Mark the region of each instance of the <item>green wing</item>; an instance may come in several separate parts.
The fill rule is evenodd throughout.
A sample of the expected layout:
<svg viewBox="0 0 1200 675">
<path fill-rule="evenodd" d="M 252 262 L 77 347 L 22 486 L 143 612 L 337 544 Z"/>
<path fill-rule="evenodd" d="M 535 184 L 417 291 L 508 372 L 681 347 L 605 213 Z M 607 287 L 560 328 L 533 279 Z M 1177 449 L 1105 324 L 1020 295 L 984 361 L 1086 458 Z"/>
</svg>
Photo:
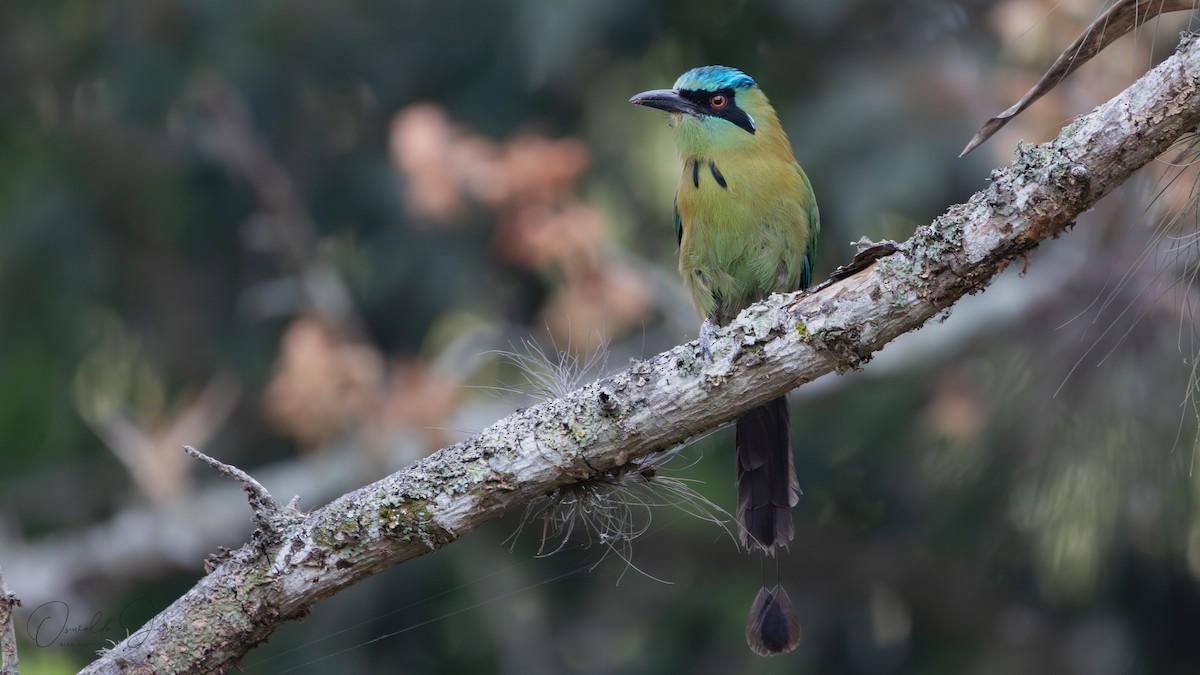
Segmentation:
<svg viewBox="0 0 1200 675">
<path fill-rule="evenodd" d="M 812 279 L 812 266 L 815 259 L 816 246 L 820 228 L 820 218 L 814 193 L 807 176 L 797 163 L 795 167 L 803 182 L 806 194 L 802 196 L 802 204 L 805 209 L 808 220 L 808 241 L 805 248 L 805 252 L 800 280 L 800 289 L 809 287 Z"/>
</svg>

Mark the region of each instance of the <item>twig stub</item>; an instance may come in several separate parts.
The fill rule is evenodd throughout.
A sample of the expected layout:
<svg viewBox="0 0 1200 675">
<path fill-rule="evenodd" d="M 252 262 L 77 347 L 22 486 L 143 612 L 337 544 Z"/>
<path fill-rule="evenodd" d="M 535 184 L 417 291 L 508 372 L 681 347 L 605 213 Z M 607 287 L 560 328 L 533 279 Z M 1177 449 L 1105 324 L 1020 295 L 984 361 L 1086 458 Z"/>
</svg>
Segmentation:
<svg viewBox="0 0 1200 675">
<path fill-rule="evenodd" d="M 199 451 L 192 446 L 184 445 L 184 449 L 187 454 L 217 470 L 221 474 L 240 482 L 243 490 L 247 493 L 249 503 L 257 523 L 267 534 L 278 536 L 287 525 L 295 521 L 296 514 L 294 507 L 298 500 L 298 496 L 291 501 L 286 509 L 281 507 L 264 486 L 246 472 L 235 466 L 223 463 Z"/>
</svg>

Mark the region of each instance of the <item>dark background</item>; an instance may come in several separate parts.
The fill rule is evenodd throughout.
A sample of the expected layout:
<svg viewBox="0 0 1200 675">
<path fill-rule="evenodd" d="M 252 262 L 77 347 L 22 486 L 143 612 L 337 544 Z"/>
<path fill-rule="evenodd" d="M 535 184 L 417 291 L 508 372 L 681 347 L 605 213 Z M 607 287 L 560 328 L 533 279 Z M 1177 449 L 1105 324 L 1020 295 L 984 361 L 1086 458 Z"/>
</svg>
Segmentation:
<svg viewBox="0 0 1200 675">
<path fill-rule="evenodd" d="M 184 442 L 249 470 L 280 498 L 310 509 L 482 428 L 541 395 L 504 349 L 562 389 L 694 337 L 698 322 L 676 279 L 670 204 L 679 169 L 663 114 L 626 104 L 634 92 L 669 86 L 686 68 L 715 62 L 744 68 L 771 97 L 817 192 L 823 223 L 816 279 L 850 259 L 857 238 L 900 238 L 984 185 L 1020 139 L 1038 143 L 1123 88 L 1173 48 L 1189 17 L 1173 14 L 1120 41 L 966 160 L 956 155 L 982 121 L 1012 104 L 1099 11 L 1100 2 L 879 0 L 801 1 L 203 2 L 190 0 L 8 2 L 0 10 L 0 567 L 26 606 L 17 614 L 25 673 L 72 673 L 197 581 L 205 555 L 247 540 L 250 513 L 235 485 L 182 455 Z M 1195 673 L 1200 543 L 1195 472 L 1195 214 L 1185 208 L 1194 179 L 1174 154 L 1149 168 L 991 287 L 885 351 L 860 374 L 824 378 L 793 393 L 793 433 L 801 488 L 796 540 L 778 565 L 805 628 L 799 649 L 765 661 L 744 647 L 743 620 L 760 580 L 759 564 L 674 490 L 683 484 L 722 508 L 732 509 L 731 431 L 714 433 L 661 467 L 662 476 L 699 482 L 596 485 L 574 530 L 519 513 L 321 603 L 245 657 L 244 672 L 567 673 Z M 647 528 L 637 542 L 604 547 L 588 525 L 624 531 Z"/>
</svg>

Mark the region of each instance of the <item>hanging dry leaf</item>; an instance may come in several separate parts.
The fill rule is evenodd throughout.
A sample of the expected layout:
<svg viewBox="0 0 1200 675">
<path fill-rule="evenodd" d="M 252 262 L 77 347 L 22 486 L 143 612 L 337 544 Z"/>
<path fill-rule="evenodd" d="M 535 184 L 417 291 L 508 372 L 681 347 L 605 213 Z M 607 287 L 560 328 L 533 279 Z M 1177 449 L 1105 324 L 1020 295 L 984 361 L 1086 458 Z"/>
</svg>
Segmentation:
<svg viewBox="0 0 1200 675">
<path fill-rule="evenodd" d="M 1118 38 L 1161 13 L 1196 9 L 1196 0 L 1120 0 L 1097 18 L 1059 57 L 1038 82 L 1012 107 L 987 121 L 959 155 L 964 156 L 984 142 L 1030 105 L 1055 87 L 1073 72 Z"/>
</svg>

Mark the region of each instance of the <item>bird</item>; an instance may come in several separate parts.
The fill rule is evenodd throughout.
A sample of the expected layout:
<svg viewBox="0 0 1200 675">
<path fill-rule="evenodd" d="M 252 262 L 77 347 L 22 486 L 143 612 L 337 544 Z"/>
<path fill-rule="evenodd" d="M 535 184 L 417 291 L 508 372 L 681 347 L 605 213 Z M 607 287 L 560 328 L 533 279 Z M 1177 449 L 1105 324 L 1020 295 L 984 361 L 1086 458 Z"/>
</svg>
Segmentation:
<svg viewBox="0 0 1200 675">
<path fill-rule="evenodd" d="M 796 160 L 789 140 L 771 103 L 753 78 L 736 68 L 712 65 L 690 69 L 678 78 L 671 89 L 648 90 L 630 98 L 632 104 L 667 111 L 682 165 L 672 214 L 679 251 L 679 272 L 702 321 L 700 336 L 701 353 L 711 360 L 710 343 L 719 327 L 730 323 L 742 309 L 773 294 L 800 290 L 810 286 L 820 220 L 812 184 Z M 750 410 L 736 421 L 735 443 L 738 529 L 740 542 L 749 551 L 772 557 L 794 537 L 791 509 L 798 501 L 799 489 L 791 446 L 790 421 L 786 395 Z M 764 581 L 747 621 L 746 636 L 750 648 L 760 655 L 784 654 L 799 645 L 800 625 L 782 584 L 769 588 Z"/>
</svg>

